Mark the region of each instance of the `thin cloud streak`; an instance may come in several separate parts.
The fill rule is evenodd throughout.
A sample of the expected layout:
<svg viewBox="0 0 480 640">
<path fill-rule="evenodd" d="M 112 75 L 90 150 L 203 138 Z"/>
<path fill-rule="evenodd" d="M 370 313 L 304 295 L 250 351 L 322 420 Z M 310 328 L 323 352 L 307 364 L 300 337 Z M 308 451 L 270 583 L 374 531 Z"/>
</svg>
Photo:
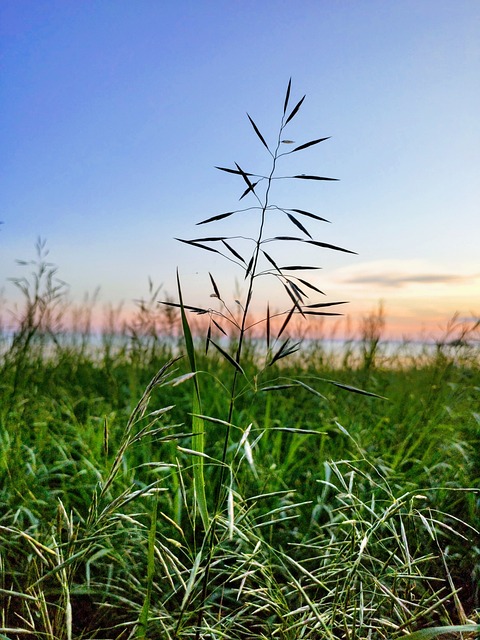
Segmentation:
<svg viewBox="0 0 480 640">
<path fill-rule="evenodd" d="M 391 288 L 398 288 L 405 287 L 412 284 L 451 284 L 460 283 L 464 284 L 474 281 L 479 275 L 466 276 L 453 274 L 420 274 L 416 275 L 395 273 L 384 273 L 380 274 L 371 274 L 361 275 L 350 278 L 343 279 L 342 282 L 346 284 L 373 284 Z"/>
<path fill-rule="evenodd" d="M 395 290 L 434 285 L 436 289 L 462 286 L 462 290 L 474 286 L 480 278 L 480 273 L 472 271 L 468 272 L 468 266 L 464 265 L 463 273 L 446 272 L 441 266 L 425 260 L 381 260 L 361 263 L 351 267 L 341 268 L 331 275 L 333 280 L 337 285 L 344 286 L 376 287 L 388 290 Z"/>
</svg>

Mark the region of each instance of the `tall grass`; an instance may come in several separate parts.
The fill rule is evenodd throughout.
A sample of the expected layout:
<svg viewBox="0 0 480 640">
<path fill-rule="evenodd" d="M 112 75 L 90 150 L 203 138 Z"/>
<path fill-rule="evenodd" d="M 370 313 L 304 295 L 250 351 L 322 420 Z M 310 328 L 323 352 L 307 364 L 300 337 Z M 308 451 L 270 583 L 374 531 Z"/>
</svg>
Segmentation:
<svg viewBox="0 0 480 640">
<path fill-rule="evenodd" d="M 91 306 L 76 315 L 78 332 L 67 332 L 68 293 L 40 242 L 32 276 L 15 279 L 24 297 L 13 337 L 3 336 L 0 419 L 0 637 L 61 639 L 196 638 L 368 639 L 450 637 L 473 638 L 478 631 L 480 556 L 479 448 L 480 444 L 478 326 L 453 327 L 432 353 L 412 353 L 405 347 L 387 360 L 383 354 L 381 311 L 365 319 L 359 348 L 348 342 L 339 357 L 328 352 L 323 341 L 311 341 L 303 348 L 287 335 L 296 318 L 330 311 L 305 297 L 321 295 L 305 276 L 297 280 L 300 264 L 284 268 L 270 247 L 287 242 L 267 234 L 268 215 L 282 216 L 311 242 L 298 215 L 320 224 L 316 218 L 271 204 L 285 126 L 299 113 L 303 98 L 289 109 L 289 83 L 277 143 L 269 145 L 251 118 L 252 131 L 271 158 L 272 171 L 263 177 L 235 167 L 226 171 L 245 183 L 243 196 L 254 198 L 259 221 L 256 235 L 240 246 L 224 235 L 186 241 L 195 247 L 215 249 L 235 259 L 246 277 L 245 300 L 227 305 L 213 275 L 208 277 L 219 305 L 217 310 L 189 306 L 184 300 L 179 279 L 179 301 L 156 307 L 160 293 L 150 282 L 147 299 L 139 300 L 135 317 L 126 323 L 113 313 L 100 341 L 92 341 Z M 259 342 L 257 320 L 249 313 L 259 278 L 279 280 L 290 305 L 278 321 L 266 307 L 263 342 Z M 207 317 L 205 348 L 201 348 L 190 327 L 189 313 Z M 182 324 L 188 358 L 177 358 L 183 347 L 172 339 Z M 320 138 L 291 149 L 290 154 L 321 144 Z M 228 213 L 203 222 L 212 224 L 236 214 Z"/>
</svg>

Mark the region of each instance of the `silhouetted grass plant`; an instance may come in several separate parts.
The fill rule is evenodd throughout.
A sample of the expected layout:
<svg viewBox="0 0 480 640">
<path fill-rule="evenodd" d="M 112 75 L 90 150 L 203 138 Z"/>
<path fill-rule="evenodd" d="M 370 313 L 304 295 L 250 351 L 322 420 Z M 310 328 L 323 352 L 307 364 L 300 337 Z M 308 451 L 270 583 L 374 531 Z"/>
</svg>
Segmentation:
<svg viewBox="0 0 480 640">
<path fill-rule="evenodd" d="M 342 247 L 315 240 L 306 224 L 329 222 L 325 218 L 304 209 L 279 206 L 274 199 L 274 186 L 276 180 L 301 180 L 330 183 L 334 178 L 310 174 L 278 175 L 280 162 L 283 157 L 308 149 L 326 141 L 327 137 L 316 138 L 298 145 L 286 137 L 285 131 L 302 106 L 305 96 L 290 108 L 291 80 L 287 88 L 278 135 L 272 145 L 268 143 L 253 119 L 247 114 L 248 119 L 257 137 L 271 158 L 270 171 L 264 174 L 244 170 L 237 162 L 234 167 L 216 167 L 221 171 L 237 177 L 244 184 L 240 199 L 249 198 L 253 206 L 216 215 L 201 221 L 198 225 L 210 225 L 234 216 L 257 213 L 257 227 L 252 236 L 209 235 L 180 241 L 201 250 L 218 254 L 236 265 L 243 273 L 246 292 L 242 300 L 236 299 L 234 308 L 226 302 L 213 275 L 209 273 L 213 297 L 220 303 L 218 308 L 185 305 L 178 275 L 179 303 L 168 301 L 163 304 L 180 308 L 190 369 L 195 376 L 192 406 L 192 461 L 194 481 L 194 499 L 202 521 L 204 532 L 202 547 L 195 559 L 195 582 L 201 583 L 195 637 L 200 638 L 204 624 L 208 619 L 212 602 L 225 596 L 230 577 L 217 581 L 212 581 L 212 571 L 218 553 L 223 556 L 222 546 L 226 528 L 230 540 L 234 535 L 237 505 L 249 497 L 244 493 L 248 485 L 240 482 L 240 471 L 234 464 L 239 447 L 248 445 L 242 458 L 248 462 L 252 474 L 251 483 L 259 479 L 254 463 L 253 448 L 268 437 L 265 425 L 246 424 L 242 410 L 237 407 L 249 393 L 275 393 L 302 389 L 318 397 L 323 397 L 316 387 L 319 382 L 330 383 L 343 390 L 372 397 L 380 396 L 345 383 L 315 377 L 313 384 L 302 379 L 281 377 L 272 381 L 263 381 L 273 367 L 299 350 L 301 342 L 293 342 L 288 335 L 288 328 L 293 318 L 299 315 L 305 318 L 339 315 L 335 308 L 345 302 L 313 302 L 309 297 L 325 295 L 307 274 L 318 269 L 317 265 L 299 264 L 283 266 L 278 257 L 271 249 L 285 242 L 311 245 L 318 248 L 350 253 L 354 252 Z M 219 381 L 219 391 L 226 390 L 228 407 L 223 416 L 204 414 L 194 343 L 187 318 L 187 311 L 209 318 L 205 349 L 207 353 L 210 346 L 220 353 L 232 370 L 231 382 Z M 274 317 L 282 319 L 279 327 L 272 334 L 272 318 L 268 302 L 263 320 L 252 320 L 251 309 L 255 307 L 255 294 L 258 278 L 275 278 L 283 287 L 290 307 Z M 363 329 L 363 353 L 364 373 L 368 375 L 374 366 L 383 322 L 383 313 L 381 308 L 379 313 L 368 318 Z M 265 329 L 266 352 L 260 368 L 250 379 L 243 361 L 243 349 L 250 331 L 258 329 L 260 323 Z M 335 637 L 333 628 L 324 621 L 324 610 L 319 614 L 298 581 L 290 584 L 304 599 L 306 608 L 316 621 L 312 628 L 324 630 L 326 637 Z M 222 453 L 220 459 L 207 454 L 207 440 L 212 431 L 212 424 L 224 426 Z M 213 485 L 213 511 L 209 510 L 205 489 L 205 465 L 220 466 Z M 269 426 L 268 435 L 277 431 L 312 437 L 324 436 L 325 432 L 299 427 Z M 278 217 L 285 217 L 300 235 L 269 235 L 269 226 L 278 227 Z M 340 599 L 346 635 L 351 624 L 356 630 L 357 620 L 347 620 L 344 582 Z M 274 509 L 271 513 L 294 511 L 302 507 L 304 502 Z M 227 350 L 214 337 L 214 333 L 228 337 L 233 350 Z M 190 610 L 191 600 L 190 595 L 183 603 L 176 631 L 180 629 L 186 606 Z M 409 612 L 400 628 L 406 628 L 414 622 Z M 360 556 L 370 537 L 366 533 L 360 545 Z M 267 524 L 281 526 L 280 520 L 275 517 Z M 374 526 L 376 530 L 382 520 L 377 519 Z M 405 537 L 396 536 L 396 540 L 405 542 Z M 284 516 L 288 521 L 297 514 Z M 218 442 L 218 428 L 214 437 Z"/>
<path fill-rule="evenodd" d="M 387 363 L 382 350 L 383 313 L 377 312 L 361 321 L 362 341 L 344 346 L 339 358 L 328 353 L 323 342 L 309 341 L 304 348 L 293 337 L 299 320 L 316 319 L 323 332 L 336 304 L 324 301 L 310 264 L 282 265 L 281 250 L 286 242 L 336 251 L 346 250 L 313 239 L 310 226 L 325 223 L 315 212 L 282 207 L 274 202 L 276 179 L 323 183 L 323 176 L 278 174 L 287 157 L 320 145 L 326 137 L 299 144 L 290 142 L 284 130 L 300 111 L 304 98 L 291 105 L 289 83 L 276 140 L 269 144 L 252 118 L 248 122 L 271 162 L 270 172 L 260 176 L 236 166 L 219 169 L 242 182 L 241 199 L 252 199 L 252 207 L 207 218 L 201 225 L 220 225 L 233 216 L 258 216 L 251 236 L 210 235 L 183 241 L 202 251 L 219 253 L 236 264 L 244 276 L 245 294 L 228 304 L 213 274 L 208 276 L 217 308 L 186 305 L 178 278 L 179 301 L 156 306 L 159 291 L 150 280 L 147 297 L 138 301 L 136 314 L 126 322 L 114 308 L 100 340 L 91 338 L 94 295 L 84 311 L 77 310 L 75 335 L 66 332 L 67 290 L 40 241 L 33 279 L 16 279 L 25 300 L 12 338 L 7 336 L 0 374 L 0 638 L 57 640 L 151 638 L 266 638 L 326 640 L 422 640 L 443 636 L 471 638 L 478 634 L 479 524 L 479 467 L 477 451 L 480 446 L 478 324 L 453 324 L 432 352 L 393 356 Z M 287 299 L 285 312 L 272 312 L 268 305 L 260 322 L 255 301 L 259 281 L 268 278 L 279 283 Z M 207 320 L 202 345 L 192 330 L 190 317 Z M 178 358 L 177 319 L 182 323 L 187 358 Z M 278 218 L 284 218 L 297 235 L 275 236 Z"/>
</svg>

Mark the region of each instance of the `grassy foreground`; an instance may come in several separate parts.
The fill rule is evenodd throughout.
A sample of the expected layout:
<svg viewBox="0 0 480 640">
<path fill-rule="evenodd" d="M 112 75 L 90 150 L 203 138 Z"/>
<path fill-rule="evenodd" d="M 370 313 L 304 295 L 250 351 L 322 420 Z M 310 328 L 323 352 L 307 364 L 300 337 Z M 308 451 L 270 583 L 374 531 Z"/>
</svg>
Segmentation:
<svg viewBox="0 0 480 640">
<path fill-rule="evenodd" d="M 478 346 L 439 347 L 429 355 L 381 357 L 382 342 L 366 338 L 355 359 L 350 344 L 334 359 L 319 342 L 310 343 L 302 352 L 273 366 L 268 385 L 278 388 L 264 392 L 261 376 L 240 391 L 228 467 L 223 475 L 226 496 L 217 513 L 207 598 L 204 592 L 205 535 L 197 505 L 191 433 L 192 383 L 186 359 L 175 360 L 177 345 L 150 332 L 146 307 L 142 319 L 114 339 L 107 332 L 94 350 L 86 330 L 82 337 L 42 332 L 26 320 L 11 344 L 4 337 L 0 381 L 0 638 L 42 638 L 271 638 L 360 639 L 401 638 L 431 626 L 470 625 L 478 620 L 480 561 L 479 449 L 480 438 Z M 221 415 L 232 367 L 217 351 L 205 357 L 199 350 L 197 363 L 204 415 Z M 225 423 L 205 420 L 204 471 L 208 512 L 213 513 Z M 387 399 L 352 393 L 328 380 L 370 391 Z M 246 362 L 255 371 L 255 344 L 249 343 Z M 287 388 L 292 379 L 304 383 Z"/>
</svg>

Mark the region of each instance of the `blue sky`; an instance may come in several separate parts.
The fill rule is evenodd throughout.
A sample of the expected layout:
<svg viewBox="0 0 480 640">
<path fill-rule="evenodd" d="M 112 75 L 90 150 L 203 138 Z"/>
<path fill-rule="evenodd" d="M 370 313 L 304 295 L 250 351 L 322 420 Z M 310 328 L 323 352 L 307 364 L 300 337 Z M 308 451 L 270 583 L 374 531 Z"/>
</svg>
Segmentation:
<svg viewBox="0 0 480 640">
<path fill-rule="evenodd" d="M 200 234 L 194 223 L 213 215 L 236 208 L 242 188 L 236 178 L 214 170 L 215 165 L 232 166 L 236 160 L 246 171 L 263 171 L 269 159 L 246 117 L 248 110 L 267 140 L 275 139 L 288 80 L 292 76 L 292 102 L 307 94 L 303 107 L 290 125 L 289 135 L 298 143 L 329 135 L 332 139 L 288 158 L 284 172 L 313 173 L 340 178 L 332 183 L 281 182 L 273 196 L 277 204 L 310 210 L 333 222 L 309 227 L 317 239 L 356 251 L 358 256 L 326 251 L 286 253 L 284 262 L 310 260 L 321 267 L 314 281 L 331 299 L 351 300 L 348 312 L 355 320 L 384 302 L 388 320 L 395 334 L 434 333 L 456 312 L 465 317 L 479 314 L 480 268 L 478 249 L 480 234 L 480 4 L 475 0 L 376 1 L 184 1 L 154 0 L 92 1 L 4 0 L 0 6 L 0 173 L 0 286 L 7 301 L 15 301 L 15 290 L 7 278 L 25 274 L 14 260 L 33 258 L 36 238 L 45 238 L 60 277 L 69 283 L 71 299 L 79 300 L 100 285 L 100 304 L 124 302 L 127 311 L 133 300 L 147 295 L 147 277 L 175 294 L 175 270 L 179 268 L 188 301 L 201 304 L 210 294 L 208 270 L 231 295 L 243 275 L 221 259 L 176 242 L 173 237 L 194 238 Z M 255 220 L 247 215 L 213 225 L 208 233 L 242 234 Z M 259 287 L 259 298 L 273 297 L 273 306 L 286 307 L 275 288 Z M 280 224 L 280 232 L 297 232 Z"/>
</svg>

